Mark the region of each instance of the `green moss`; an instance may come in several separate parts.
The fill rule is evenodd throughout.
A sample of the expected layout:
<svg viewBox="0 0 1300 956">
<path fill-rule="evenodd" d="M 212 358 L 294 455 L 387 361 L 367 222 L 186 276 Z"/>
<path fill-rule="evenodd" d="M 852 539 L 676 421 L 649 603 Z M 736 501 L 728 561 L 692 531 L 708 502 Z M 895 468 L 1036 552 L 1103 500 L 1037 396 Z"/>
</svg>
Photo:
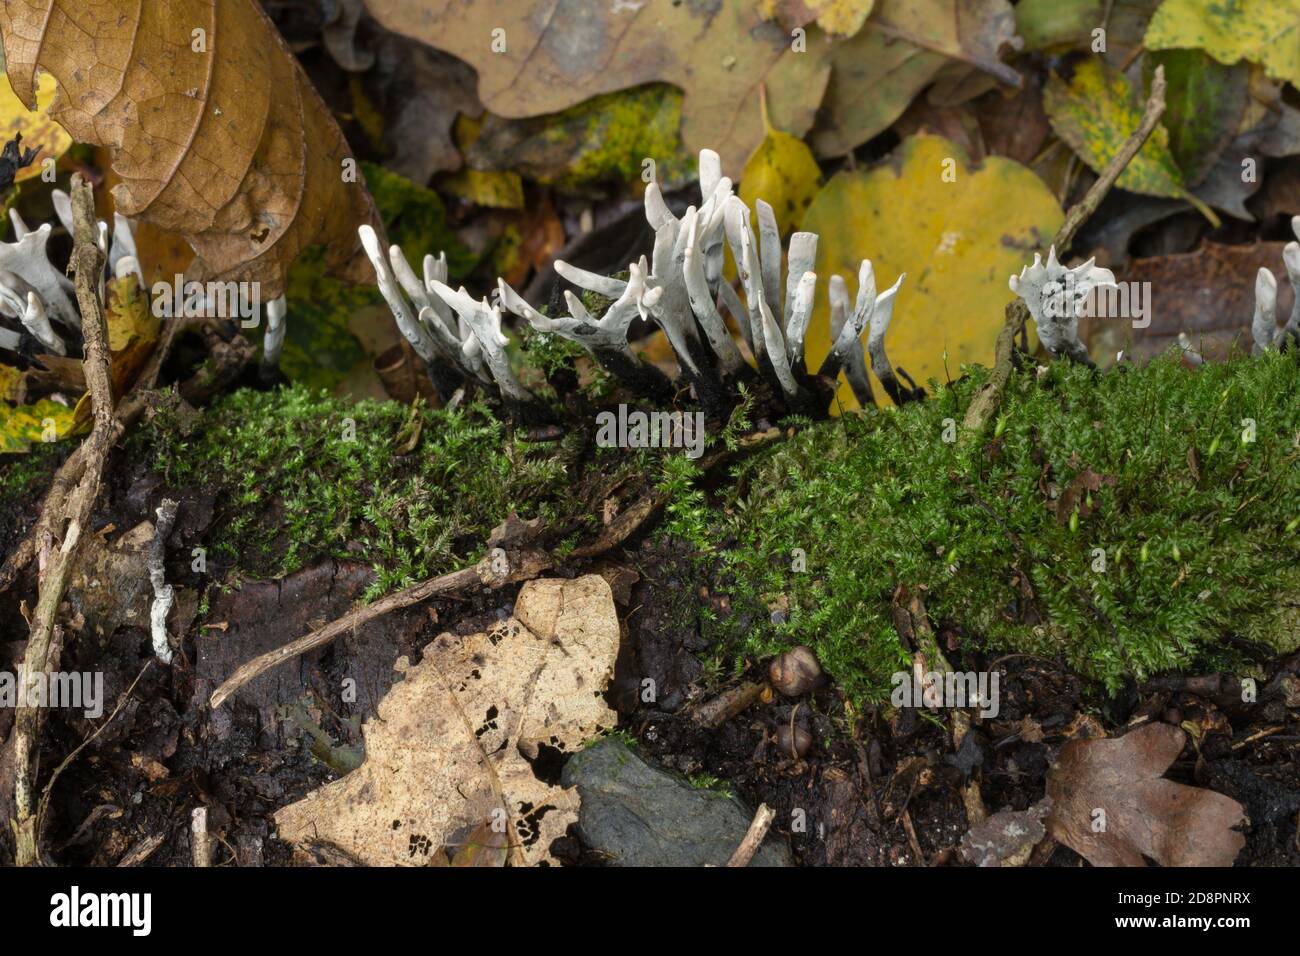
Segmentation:
<svg viewBox="0 0 1300 956">
<path fill-rule="evenodd" d="M 1169 358 L 1100 376 L 1078 366 L 1055 362 L 1041 380 L 1028 371 L 1010 382 L 996 438 L 971 448 L 944 441 L 945 426 L 959 420 L 984 370 L 973 369 L 953 387 L 938 387 L 935 399 L 893 411 L 850 416 L 814 427 L 738 466 L 720 509 L 709 510 L 681 464 L 668 459 L 669 530 L 694 541 L 733 598 L 731 616 L 700 622 L 706 634 L 737 658 L 761 656 L 807 642 L 850 695 L 860 701 L 887 698 L 890 674 L 909 665 L 890 616 L 895 586 L 924 587 L 930 617 L 955 632 L 963 648 L 1061 657 L 1077 671 L 1110 687 L 1168 669 L 1241 665 L 1242 637 L 1286 651 L 1300 644 L 1296 610 L 1300 582 L 1300 366 L 1293 356 L 1271 355 L 1188 371 Z M 1059 519 L 1049 504 L 1075 481 L 1080 505 Z M 769 608 L 785 596 L 789 621 L 771 625 Z M 1243 419 L 1255 420 L 1254 442 L 1242 441 Z M 794 570 L 795 549 L 804 549 L 808 569 Z M 1042 623 L 1026 623 L 1027 604 L 1043 615 Z"/>
<path fill-rule="evenodd" d="M 133 454 L 148 455 L 172 487 L 209 487 L 217 492 L 217 511 L 208 545 L 218 559 L 252 575 L 284 575 L 326 556 L 371 562 L 378 575 L 371 597 L 477 561 L 487 533 L 513 509 L 523 517 L 558 517 L 552 493 L 560 488 L 565 469 L 550 446 L 527 446 L 514 442 L 484 405 L 452 410 L 413 410 L 393 402 L 365 401 L 352 405 L 297 386 L 273 392 L 238 391 L 209 409 L 184 439 L 178 421 L 163 413 L 133 438 Z M 419 440 L 409 452 L 405 448 L 417 420 L 420 426 Z"/>
</svg>

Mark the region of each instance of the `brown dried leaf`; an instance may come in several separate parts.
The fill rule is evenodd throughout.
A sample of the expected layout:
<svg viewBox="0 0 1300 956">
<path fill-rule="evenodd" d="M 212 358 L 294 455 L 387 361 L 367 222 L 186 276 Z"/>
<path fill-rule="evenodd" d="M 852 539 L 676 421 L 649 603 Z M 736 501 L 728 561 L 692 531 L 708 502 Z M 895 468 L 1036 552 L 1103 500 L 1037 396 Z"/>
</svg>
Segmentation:
<svg viewBox="0 0 1300 956">
<path fill-rule="evenodd" d="M 70 0 L 13 0 L 0 8 L 0 34 L 6 51 L 8 75 L 17 96 L 31 108 L 35 106 L 37 68 L 48 71 L 61 87 L 51 114 L 79 142 L 108 146 L 121 183 L 112 190 L 118 212 L 184 236 L 197 253 L 193 278 L 261 282 L 264 302 L 281 294 L 289 265 L 307 246 L 325 244 L 327 265 L 343 278 L 370 281 L 369 265 L 360 251 L 356 227 L 378 219 L 363 182 L 343 183 L 342 162 L 350 154 L 339 128 L 277 31 L 254 0 L 142 0 L 131 6 Z"/>
<path fill-rule="evenodd" d="M 707 146 L 720 153 L 725 174 L 735 177 L 765 135 L 759 107 L 759 85 L 765 83 L 773 125 L 800 137 L 809 129 L 831 72 L 823 36 L 810 29 L 807 53 L 794 52 L 790 35 L 776 23 L 762 20 L 757 5 L 749 0 L 723 0 L 709 4 L 653 0 L 636 3 L 596 4 L 567 0 L 522 4 L 517 0 L 368 0 L 367 8 L 384 27 L 450 53 L 468 62 L 478 72 L 480 101 L 489 112 L 511 119 L 557 112 L 597 95 L 661 80 L 683 89 L 682 138 L 691 152 Z"/>
<path fill-rule="evenodd" d="M 1161 723 L 1149 723 L 1117 739 L 1072 740 L 1064 745 L 1047 779 L 1047 794 L 1053 804 L 1047 823 L 1050 836 L 1075 850 L 1095 866 L 1145 866 L 1144 856 L 1168 866 L 1230 866 L 1246 841 L 1234 828 L 1244 822 L 1244 808 L 1237 801 L 1218 793 L 1165 780 L 1161 776 L 1181 752 L 1187 739 L 1182 729 Z"/>
</svg>

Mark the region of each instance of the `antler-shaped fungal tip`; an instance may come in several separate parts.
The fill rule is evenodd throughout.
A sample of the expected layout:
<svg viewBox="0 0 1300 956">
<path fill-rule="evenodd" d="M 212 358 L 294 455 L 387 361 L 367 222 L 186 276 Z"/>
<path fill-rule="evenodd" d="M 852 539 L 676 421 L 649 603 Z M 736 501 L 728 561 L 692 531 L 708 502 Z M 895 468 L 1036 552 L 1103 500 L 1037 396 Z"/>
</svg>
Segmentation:
<svg viewBox="0 0 1300 956">
<path fill-rule="evenodd" d="M 1018 276 L 1010 276 L 1009 287 L 1022 298 L 1035 324 L 1039 339 L 1054 356 L 1063 355 L 1083 364 L 1092 364 L 1087 348 L 1078 336 L 1078 320 L 1083 315 L 1095 289 L 1115 287 L 1115 278 L 1110 270 L 1095 266 L 1095 258 L 1071 269 L 1062 266 L 1052 246 L 1045 265 L 1039 254 L 1035 254 L 1033 264 L 1023 268 Z"/>
</svg>

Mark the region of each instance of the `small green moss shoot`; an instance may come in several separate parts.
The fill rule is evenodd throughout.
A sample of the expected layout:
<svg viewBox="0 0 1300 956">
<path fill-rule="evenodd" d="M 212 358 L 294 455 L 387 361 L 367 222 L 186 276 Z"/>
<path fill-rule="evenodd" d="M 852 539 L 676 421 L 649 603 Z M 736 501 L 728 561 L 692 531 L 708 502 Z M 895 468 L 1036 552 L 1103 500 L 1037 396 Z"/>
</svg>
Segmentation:
<svg viewBox="0 0 1300 956">
<path fill-rule="evenodd" d="M 806 642 L 853 700 L 887 700 L 892 674 L 911 665 L 892 624 L 891 597 L 898 584 L 924 588 L 932 621 L 952 628 L 965 647 L 1056 657 L 1109 688 L 1170 669 L 1242 666 L 1250 642 L 1286 652 L 1300 643 L 1300 364 L 1293 355 L 1272 354 L 1187 370 L 1170 357 L 1101 375 L 1068 363 L 1053 363 L 1040 379 L 1032 369 L 1012 377 L 994 435 L 969 447 L 949 440 L 985 371 L 976 367 L 923 403 L 821 423 L 737 465 L 717 507 L 708 505 L 690 461 L 667 457 L 661 487 L 670 494 L 664 531 L 690 541 L 732 600 L 730 614 L 701 616 L 699 627 L 738 664 Z M 1050 505 L 1074 481 L 1079 506 L 1060 518 Z M 786 623 L 772 624 L 769 608 L 781 595 L 789 603 Z M 1024 611 L 1030 603 L 1043 619 L 1030 624 Z M 796 548 L 806 554 L 806 571 L 796 570 Z"/>
</svg>

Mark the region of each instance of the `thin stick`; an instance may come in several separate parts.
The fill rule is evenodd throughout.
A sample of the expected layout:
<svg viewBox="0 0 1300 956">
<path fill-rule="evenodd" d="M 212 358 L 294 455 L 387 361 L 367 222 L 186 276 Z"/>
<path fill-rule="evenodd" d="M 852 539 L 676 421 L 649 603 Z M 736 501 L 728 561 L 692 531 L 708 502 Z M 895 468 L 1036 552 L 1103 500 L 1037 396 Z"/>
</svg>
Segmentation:
<svg viewBox="0 0 1300 956">
<path fill-rule="evenodd" d="M 1162 65 L 1156 69 L 1151 92 L 1138 128 L 1131 134 L 1081 201 L 1072 207 L 1051 242 L 1063 258 L 1078 229 L 1095 213 L 1102 200 L 1157 126 L 1165 110 L 1165 79 Z M 968 443 L 979 436 L 998 407 L 1012 370 L 1015 336 L 1030 316 L 1022 299 L 1015 297 L 1006 309 L 1006 319 L 996 341 L 996 360 L 988 382 L 981 386 L 968 407 L 963 424 L 962 444 Z"/>
<path fill-rule="evenodd" d="M 775 811 L 764 803 L 760 805 L 753 818 L 747 832 L 736 850 L 726 865 L 730 867 L 742 868 L 748 865 L 766 837 L 775 817 Z"/>
<path fill-rule="evenodd" d="M 326 625 L 275 650 L 266 653 L 242 665 L 216 689 L 209 699 L 209 706 L 216 709 L 243 686 L 261 674 L 301 654 L 329 643 L 350 630 L 393 611 L 414 605 L 434 597 L 451 597 L 470 587 L 483 586 L 498 588 L 506 584 L 528 580 L 551 568 L 555 562 L 551 556 L 538 551 L 519 551 L 508 554 L 509 573 L 501 576 L 492 570 L 490 559 L 486 558 L 477 565 L 427 580 L 357 609 Z M 594 557 L 620 544 L 656 512 L 665 499 L 657 492 L 651 492 L 632 505 L 604 530 L 597 540 L 570 553 L 575 557 Z"/>
<path fill-rule="evenodd" d="M 80 479 L 65 501 L 66 528 L 59 528 L 59 516 L 50 521 L 49 532 L 62 541 L 45 569 L 23 663 L 24 689 L 15 717 L 15 819 L 16 861 L 21 866 L 37 865 L 40 858 L 36 828 L 34 788 L 38 770 L 41 709 L 31 704 L 26 683 L 58 667 L 58 654 L 51 646 L 56 617 L 99 492 L 106 456 L 123 429 L 115 417 L 106 326 L 98 289 L 105 259 L 98 246 L 91 185 L 78 175 L 72 181 L 75 242 L 70 266 L 76 272 L 76 290 L 85 341 L 84 374 L 91 396 L 94 423 Z"/>
</svg>

